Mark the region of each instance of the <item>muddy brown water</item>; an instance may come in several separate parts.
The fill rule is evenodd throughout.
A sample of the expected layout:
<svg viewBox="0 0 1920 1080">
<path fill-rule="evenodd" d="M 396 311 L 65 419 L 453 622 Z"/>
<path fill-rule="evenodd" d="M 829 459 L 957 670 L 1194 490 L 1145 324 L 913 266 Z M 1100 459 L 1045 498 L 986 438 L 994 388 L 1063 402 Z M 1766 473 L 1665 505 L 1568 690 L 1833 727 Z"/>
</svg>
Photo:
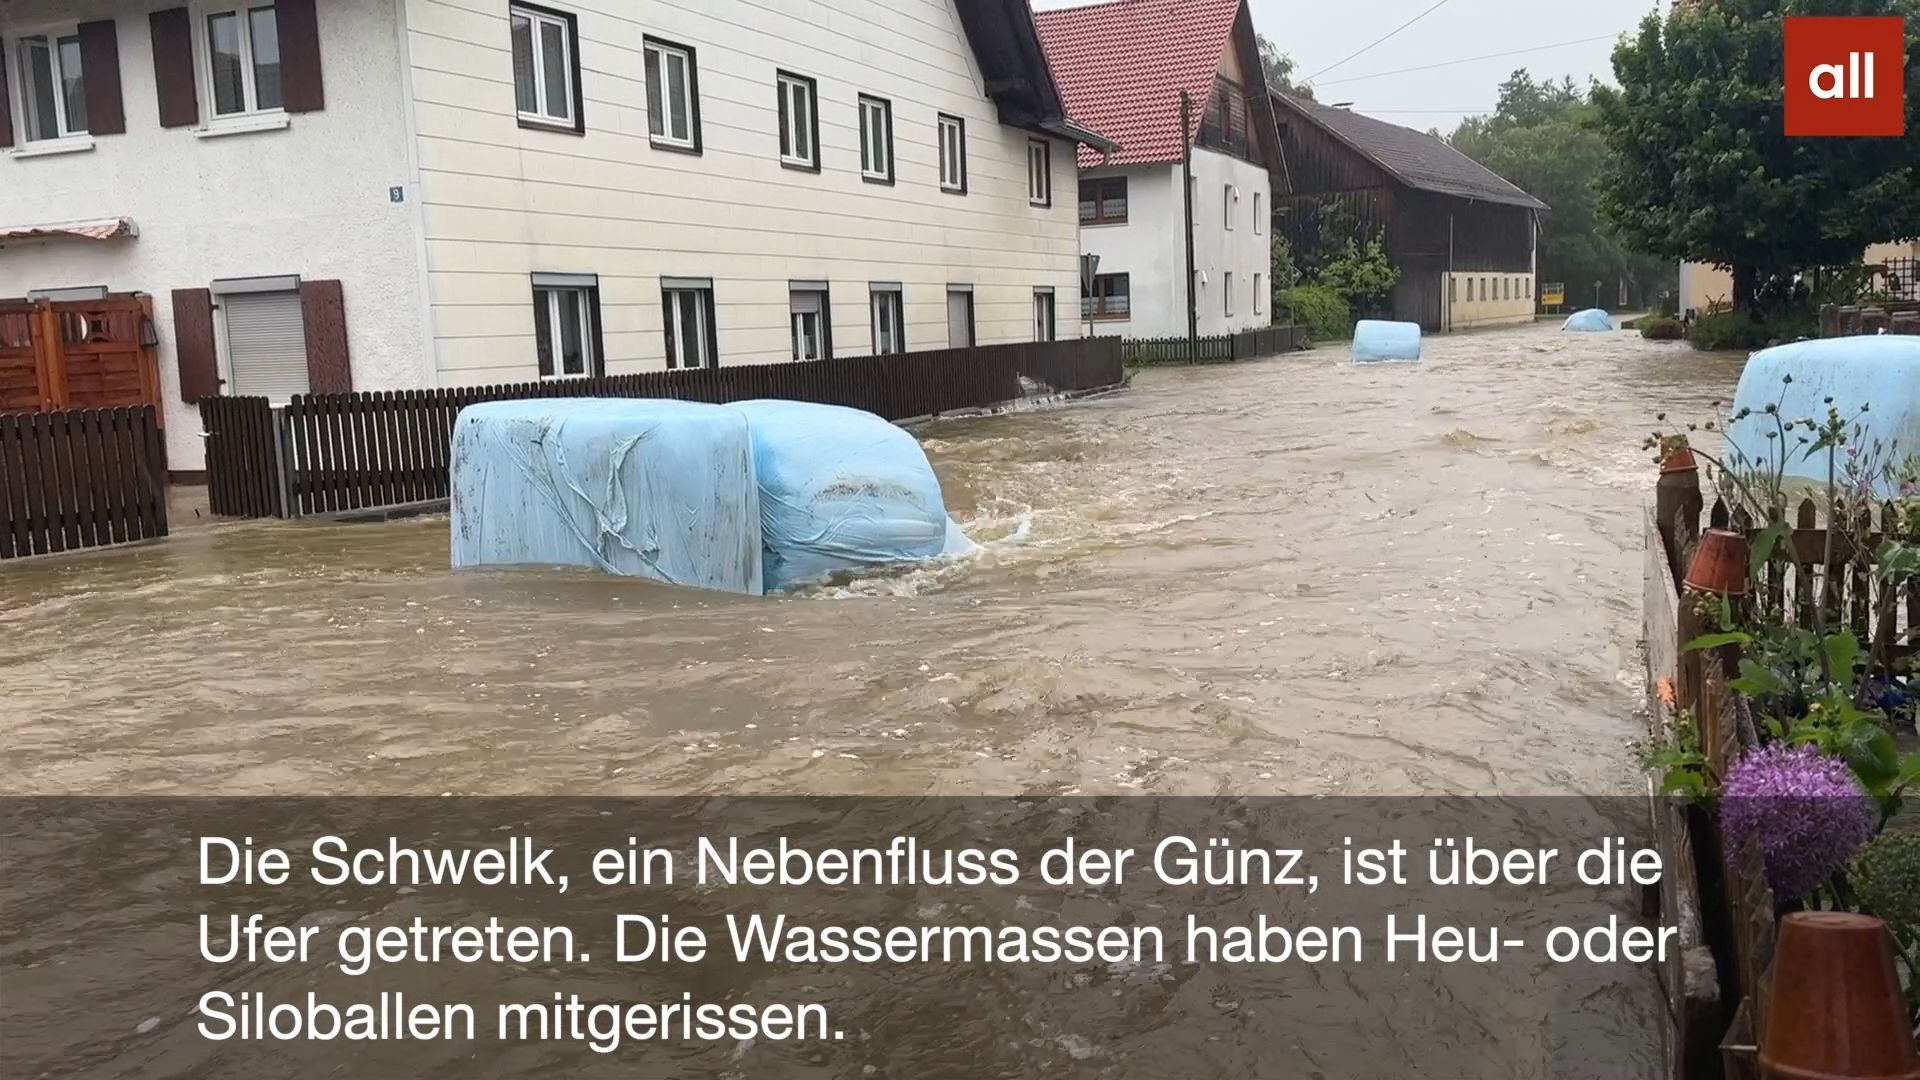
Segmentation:
<svg viewBox="0 0 1920 1080">
<path fill-rule="evenodd" d="M 1541 326 L 1430 339 L 1422 364 L 1354 367 L 1337 348 L 1234 366 L 1144 372 L 1127 391 L 1065 407 L 921 426 L 953 513 L 985 547 L 975 559 L 768 599 L 730 597 L 568 571 L 449 571 L 445 517 L 358 526 L 260 522 L 183 527 L 163 544 L 38 559 L 0 568 L 0 731 L 6 792 L 300 794 L 1013 793 L 1603 793 L 1635 790 L 1641 506 L 1653 476 L 1638 443 L 1660 411 L 1693 416 L 1731 395 L 1741 360 L 1618 335 L 1571 335 Z"/>
<path fill-rule="evenodd" d="M 984 547 L 976 558 L 757 600 L 569 571 L 449 571 L 445 518 L 372 525 L 185 523 L 167 542 L 0 566 L 0 792 L 15 794 L 1512 794 L 1632 795 L 1645 790 L 1630 743 L 1639 735 L 1641 510 L 1654 474 L 1638 445 L 1658 412 L 1697 416 L 1731 393 L 1741 361 L 1614 335 L 1566 335 L 1535 327 L 1432 339 L 1422 364 L 1354 368 L 1337 348 L 1235 366 L 1146 372 L 1126 391 L 1064 407 L 921 426 L 952 510 Z M 744 976 L 688 969 L 688 986 L 723 992 L 828 994 L 863 1026 L 860 1044 L 664 1047 L 605 1058 L 574 1044 L 477 1051 L 467 1044 L 215 1048 L 195 1036 L 184 963 L 190 914 L 165 811 L 122 806 L 114 828 L 54 805 L 8 834 L 43 872 L 11 875 L 16 920 L 0 937 L 0 977 L 12 987 L 14 1055 L 29 1075 L 338 1076 L 342 1075 L 1172 1076 L 1239 1076 L 1628 1077 L 1660 1074 L 1659 998 L 1650 970 L 1456 967 L 896 970 L 845 975 L 781 968 Z M 403 889 L 396 895 L 254 897 L 275 921 L 461 919 L 497 900 Z M 498 975 L 401 967 L 379 985 L 443 995 L 464 978 L 538 1000 L 552 979 L 522 967 Z M 1633 909 L 1631 896 L 1541 893 L 1521 905 L 1520 926 Z M 341 984 L 299 969 L 247 967 L 240 982 L 284 996 Z M 660 991 L 660 976 L 628 970 L 573 980 L 603 999 Z M 274 836 L 313 825 L 299 805 L 251 803 L 249 829 Z M 572 919 L 639 900 L 605 896 L 521 915 Z M 854 919 L 847 901 L 787 897 L 795 913 Z M 1231 889 L 1191 901 L 1225 913 L 1272 901 Z M 1424 800 L 1384 815 L 1472 814 L 1462 800 Z M 995 894 L 976 916 L 1024 919 L 1038 909 Z"/>
</svg>

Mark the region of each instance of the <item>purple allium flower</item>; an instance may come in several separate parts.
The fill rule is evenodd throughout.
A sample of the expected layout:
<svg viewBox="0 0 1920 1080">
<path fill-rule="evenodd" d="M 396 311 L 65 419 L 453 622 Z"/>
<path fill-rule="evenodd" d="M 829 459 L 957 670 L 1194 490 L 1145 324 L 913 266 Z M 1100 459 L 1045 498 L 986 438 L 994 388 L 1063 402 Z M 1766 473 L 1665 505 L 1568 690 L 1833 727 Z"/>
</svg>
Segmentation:
<svg viewBox="0 0 1920 1080">
<path fill-rule="evenodd" d="M 1874 832 L 1875 808 L 1842 760 L 1822 755 L 1812 746 L 1789 748 L 1776 743 L 1748 752 L 1727 772 L 1719 805 L 1728 864 L 1736 866 L 1750 836 L 1758 839 L 1776 902 L 1784 904 L 1804 898 L 1850 860 Z"/>
</svg>

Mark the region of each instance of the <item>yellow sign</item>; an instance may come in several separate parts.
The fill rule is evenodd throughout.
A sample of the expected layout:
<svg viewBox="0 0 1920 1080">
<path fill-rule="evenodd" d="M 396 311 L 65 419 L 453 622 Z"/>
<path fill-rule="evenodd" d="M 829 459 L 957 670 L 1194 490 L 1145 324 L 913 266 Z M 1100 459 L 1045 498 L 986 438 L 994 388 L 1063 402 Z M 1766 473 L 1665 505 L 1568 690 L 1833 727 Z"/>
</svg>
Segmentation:
<svg viewBox="0 0 1920 1080">
<path fill-rule="evenodd" d="M 1548 306 L 1559 306 L 1565 303 L 1565 288 L 1564 283 L 1544 283 L 1539 286 L 1541 304 Z"/>
</svg>

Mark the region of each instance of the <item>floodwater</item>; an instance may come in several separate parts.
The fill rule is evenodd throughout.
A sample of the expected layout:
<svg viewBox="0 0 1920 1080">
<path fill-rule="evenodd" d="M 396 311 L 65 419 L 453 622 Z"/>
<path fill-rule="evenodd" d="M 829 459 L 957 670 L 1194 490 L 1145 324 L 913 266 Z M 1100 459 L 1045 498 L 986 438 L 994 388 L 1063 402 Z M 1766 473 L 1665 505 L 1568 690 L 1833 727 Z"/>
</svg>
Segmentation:
<svg viewBox="0 0 1920 1080">
<path fill-rule="evenodd" d="M 381 524 L 185 523 L 163 544 L 39 559 L 0 569 L 0 735 L 8 793 L 440 794 L 880 793 L 1597 794 L 1640 790 L 1630 742 L 1639 732 L 1640 508 L 1654 477 L 1639 444 L 1659 412 L 1701 417 L 1732 392 L 1741 360 L 1618 335 L 1572 335 L 1540 326 L 1431 339 L 1422 364 L 1355 367 L 1335 348 L 1234 366 L 1145 372 L 1125 391 L 1067 406 L 920 427 L 955 515 L 986 547 L 973 559 L 765 600 L 714 595 L 585 573 L 449 571 L 445 517 Z"/>
</svg>

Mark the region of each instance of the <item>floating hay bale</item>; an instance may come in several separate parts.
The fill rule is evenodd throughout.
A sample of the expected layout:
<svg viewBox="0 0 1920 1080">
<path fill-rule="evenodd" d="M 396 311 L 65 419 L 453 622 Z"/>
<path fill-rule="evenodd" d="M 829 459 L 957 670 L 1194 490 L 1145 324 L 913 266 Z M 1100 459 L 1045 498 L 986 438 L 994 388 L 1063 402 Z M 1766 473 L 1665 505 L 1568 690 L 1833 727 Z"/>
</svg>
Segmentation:
<svg viewBox="0 0 1920 1080">
<path fill-rule="evenodd" d="M 1785 471 L 1790 475 L 1825 483 L 1828 462 L 1825 453 L 1808 454 L 1798 438 L 1807 432 L 1797 428 L 1781 439 L 1778 424 L 1808 418 L 1822 423 L 1828 415 L 1828 398 L 1843 418 L 1853 419 L 1864 405 L 1871 408 L 1857 419 L 1862 431 L 1846 441 L 1869 449 L 1876 440 L 1894 446 L 1897 455 L 1920 451 L 1920 336 L 1865 335 L 1795 342 L 1754 352 L 1741 375 L 1734 401 L 1734 414 L 1750 409 L 1750 414 L 1729 424 L 1728 437 L 1734 454 L 1761 465 L 1785 459 Z"/>
<path fill-rule="evenodd" d="M 1604 309 L 1590 308 L 1578 311 L 1569 316 L 1563 324 L 1562 331 L 1585 332 L 1612 332 L 1614 328 L 1611 317 Z"/>
<path fill-rule="evenodd" d="M 1422 344 L 1420 327 L 1417 323 L 1377 320 L 1361 320 L 1355 327 L 1352 345 L 1352 360 L 1357 363 L 1403 360 L 1411 361 L 1420 359 Z"/>
</svg>

